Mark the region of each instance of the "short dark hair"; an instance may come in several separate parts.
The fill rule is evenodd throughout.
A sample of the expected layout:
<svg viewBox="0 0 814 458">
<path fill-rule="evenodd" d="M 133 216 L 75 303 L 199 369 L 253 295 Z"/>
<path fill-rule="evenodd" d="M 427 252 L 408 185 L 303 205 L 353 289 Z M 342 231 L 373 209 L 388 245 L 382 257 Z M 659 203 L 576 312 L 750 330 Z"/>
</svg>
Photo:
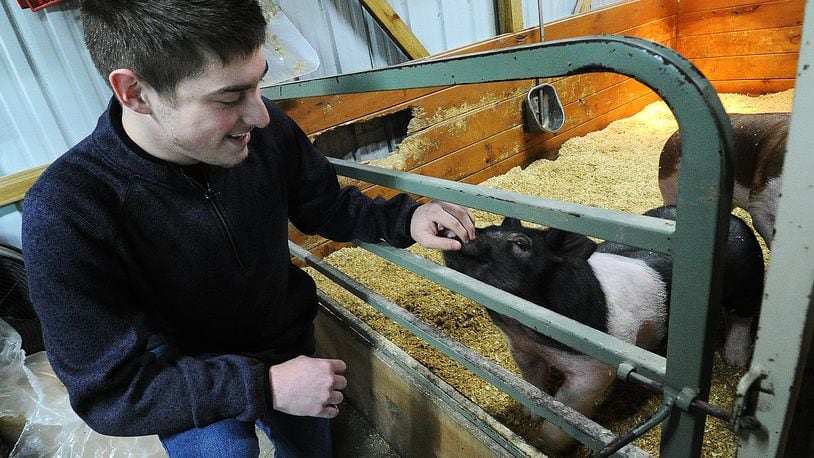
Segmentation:
<svg viewBox="0 0 814 458">
<path fill-rule="evenodd" d="M 179 82 L 202 72 L 209 61 L 216 55 L 224 65 L 236 59 L 248 57 L 264 43 L 266 35 L 266 21 L 257 0 L 81 0 L 81 16 L 84 29 L 84 40 L 97 69 L 105 80 L 113 70 L 121 68 L 131 69 L 138 74 L 160 94 L 172 97 Z"/>
</svg>

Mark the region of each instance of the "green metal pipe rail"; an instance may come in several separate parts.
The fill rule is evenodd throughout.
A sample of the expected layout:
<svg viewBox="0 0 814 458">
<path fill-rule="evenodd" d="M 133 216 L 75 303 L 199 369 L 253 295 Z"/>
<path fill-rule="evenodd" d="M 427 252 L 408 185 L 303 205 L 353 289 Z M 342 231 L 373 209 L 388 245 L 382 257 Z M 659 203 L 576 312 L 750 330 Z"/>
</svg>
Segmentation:
<svg viewBox="0 0 814 458">
<path fill-rule="evenodd" d="M 415 63 L 264 88 L 263 95 L 275 100 L 314 96 L 563 76 L 592 72 L 612 72 L 630 76 L 656 91 L 670 108 L 678 121 L 683 148 L 676 223 L 588 206 L 487 189 L 449 181 L 371 167 L 340 160 L 332 160 L 339 174 L 397 189 L 571 231 L 671 254 L 674 262 L 667 359 L 611 337 L 436 264 L 418 259 L 406 251 L 370 244 L 360 244 L 379 255 L 465 295 L 498 312 L 513 317 L 536 330 L 615 367 L 631 368 L 627 372 L 663 384 L 665 396 L 673 405 L 662 428 L 661 452 L 667 456 L 699 456 L 705 416 L 692 409 L 693 401 L 707 399 L 710 382 L 716 307 L 719 301 L 722 276 L 720 254 L 726 237 L 732 189 L 732 127 L 715 91 L 699 71 L 675 51 L 644 39 L 615 36 L 597 36 L 557 41 Z M 589 438 L 574 424 L 563 424 L 563 428 L 596 451 L 608 444 L 607 438 Z M 501 380 L 488 376 L 489 381 L 502 386 Z M 552 421 L 560 421 L 546 412 L 544 416 Z M 452 357 L 467 365 L 459 354 Z"/>
<path fill-rule="evenodd" d="M 587 444 L 593 449 L 601 449 L 615 439 L 613 433 L 600 425 L 557 401 L 553 397 L 527 382 L 517 377 L 509 371 L 446 335 L 436 328 L 424 322 L 408 311 L 321 260 L 303 248 L 289 241 L 292 254 L 305 262 L 316 270 L 369 304 L 443 353 L 457 361 L 472 372 L 485 379 L 525 405 L 539 415 L 552 418 L 552 422 L 560 427 L 569 429 L 580 442 Z M 491 428 L 485 427 L 481 431 L 500 444 L 508 451 L 516 456 L 522 456 L 522 452 L 513 444 L 494 432 Z M 629 456 L 643 456 L 643 451 L 629 444 L 622 452 Z M 464 416 L 471 417 L 470 413 L 462 409 L 456 409 Z M 326 299 L 320 291 L 320 300 L 326 303 Z M 418 256 L 408 253 L 412 258 L 423 259 Z M 480 423 L 473 418 L 475 425 Z M 450 272 L 458 273 L 452 270 L 444 268 Z M 497 289 L 498 293 L 507 294 Z"/>
</svg>

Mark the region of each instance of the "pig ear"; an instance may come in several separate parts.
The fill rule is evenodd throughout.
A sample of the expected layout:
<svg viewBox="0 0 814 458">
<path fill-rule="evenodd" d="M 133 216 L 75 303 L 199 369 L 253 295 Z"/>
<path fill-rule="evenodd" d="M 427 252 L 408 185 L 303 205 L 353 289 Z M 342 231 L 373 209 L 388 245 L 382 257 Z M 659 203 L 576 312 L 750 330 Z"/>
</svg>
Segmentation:
<svg viewBox="0 0 814 458">
<path fill-rule="evenodd" d="M 504 217 L 504 219 L 501 225 L 502 228 L 518 228 L 522 227 L 522 225 L 519 219 L 512 217 Z"/>
<path fill-rule="evenodd" d="M 596 248 L 596 243 L 584 235 L 574 233 L 554 228 L 547 229 L 546 241 L 549 248 L 552 252 L 560 256 L 571 256 L 586 259 L 592 255 Z"/>
</svg>

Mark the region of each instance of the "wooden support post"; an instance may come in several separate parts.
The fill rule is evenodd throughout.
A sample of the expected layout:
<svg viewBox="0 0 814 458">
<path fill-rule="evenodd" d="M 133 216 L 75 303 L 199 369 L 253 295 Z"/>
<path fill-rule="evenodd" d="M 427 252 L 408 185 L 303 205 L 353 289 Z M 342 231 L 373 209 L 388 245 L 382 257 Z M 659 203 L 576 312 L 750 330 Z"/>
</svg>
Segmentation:
<svg viewBox="0 0 814 458">
<path fill-rule="evenodd" d="M 387 34 L 392 38 L 397 46 L 411 59 L 417 59 L 429 56 L 429 52 L 412 32 L 407 25 L 399 16 L 390 5 L 387 0 L 359 0 L 362 5 L 374 18 L 382 27 Z"/>
<path fill-rule="evenodd" d="M 574 13 L 577 14 L 585 13 L 590 11 L 591 9 L 591 5 L 592 1 L 590 0 L 577 0 L 577 2 L 574 8 Z"/>
<path fill-rule="evenodd" d="M 0 177 L 0 207 L 14 203 L 22 200 L 25 194 L 44 170 L 46 166 L 42 166 L 35 168 L 18 173 L 10 175 L 4 177 Z"/>
<path fill-rule="evenodd" d="M 522 0 L 501 0 L 497 2 L 499 22 L 499 33 L 514 33 L 523 29 Z"/>
</svg>

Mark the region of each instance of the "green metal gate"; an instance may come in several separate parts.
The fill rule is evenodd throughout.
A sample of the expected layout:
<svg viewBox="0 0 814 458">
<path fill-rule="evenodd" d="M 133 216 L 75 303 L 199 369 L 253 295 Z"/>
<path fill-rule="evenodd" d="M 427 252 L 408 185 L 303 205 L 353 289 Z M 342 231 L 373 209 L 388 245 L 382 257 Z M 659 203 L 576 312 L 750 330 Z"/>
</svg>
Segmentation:
<svg viewBox="0 0 814 458">
<path fill-rule="evenodd" d="M 393 262 L 475 300 L 494 311 L 514 318 L 528 326 L 618 369 L 621 378 L 664 387 L 662 452 L 668 456 L 698 456 L 706 415 L 702 410 L 710 385 L 715 303 L 719 302 L 722 273 L 719 254 L 726 237 L 733 179 L 731 162 L 732 128 L 715 90 L 696 68 L 673 50 L 647 40 L 616 36 L 598 36 L 563 40 L 416 63 L 264 88 L 263 95 L 276 99 L 562 76 L 591 72 L 614 72 L 632 77 L 653 89 L 667 103 L 678 121 L 683 148 L 677 220 L 673 222 L 567 202 L 534 197 L 332 159 L 339 174 L 424 196 L 672 255 L 674 263 L 667 358 L 648 352 L 410 253 L 378 244 L 358 244 Z M 292 252 L 342 282 L 346 287 L 457 361 L 505 391 L 594 450 L 604 449 L 614 438 L 611 433 L 527 384 L 486 365 L 433 329 L 414 320 L 376 294 L 361 288 L 294 246 Z M 629 445 L 619 452 L 634 455 L 641 451 Z"/>
</svg>

